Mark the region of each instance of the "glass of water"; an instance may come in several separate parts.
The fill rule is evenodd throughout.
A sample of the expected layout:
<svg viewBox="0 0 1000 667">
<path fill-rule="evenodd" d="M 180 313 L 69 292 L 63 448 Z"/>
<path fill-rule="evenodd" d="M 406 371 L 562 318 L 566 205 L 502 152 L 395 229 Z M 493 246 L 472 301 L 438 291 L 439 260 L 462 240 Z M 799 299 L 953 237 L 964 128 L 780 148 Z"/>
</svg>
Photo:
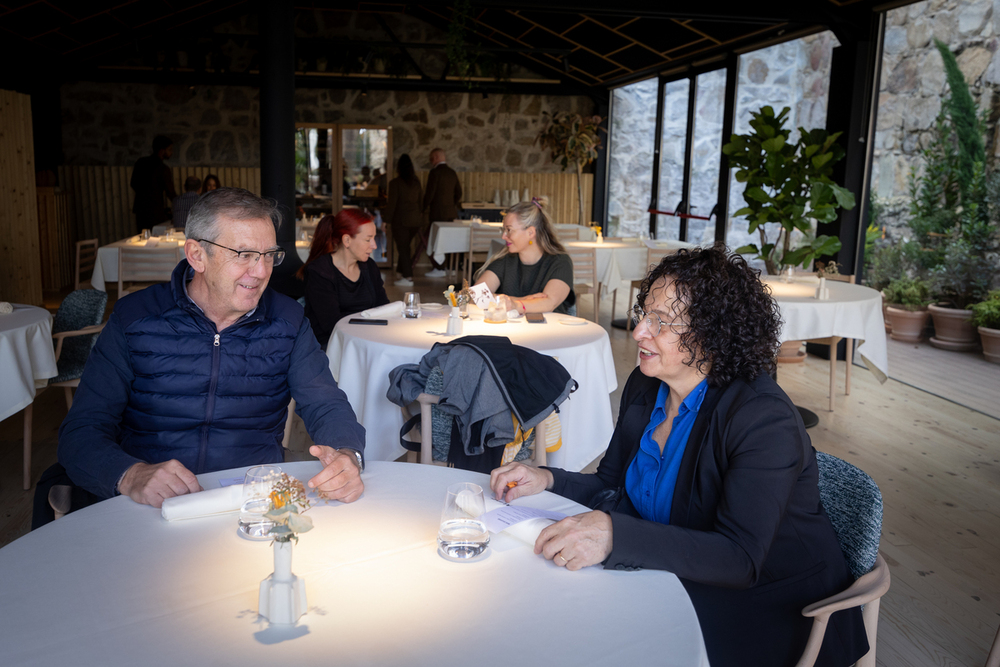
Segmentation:
<svg viewBox="0 0 1000 667">
<path fill-rule="evenodd" d="M 406 292 L 403 301 L 404 306 L 403 313 L 406 318 L 419 318 L 421 313 L 420 304 L 420 295 L 416 292 Z"/>
<path fill-rule="evenodd" d="M 458 483 L 448 487 L 437 539 L 440 553 L 447 559 L 459 561 L 473 559 L 485 552 L 490 540 L 488 531 L 481 517 L 485 510 L 484 493 L 481 487 L 472 483 Z"/>
<path fill-rule="evenodd" d="M 249 468 L 245 476 L 243 486 L 243 499 L 240 512 L 238 531 L 249 539 L 262 540 L 271 539 L 268 534 L 274 523 L 265 518 L 264 514 L 270 510 L 270 495 L 273 485 L 281 471 L 280 467 L 275 465 L 266 465 Z"/>
</svg>

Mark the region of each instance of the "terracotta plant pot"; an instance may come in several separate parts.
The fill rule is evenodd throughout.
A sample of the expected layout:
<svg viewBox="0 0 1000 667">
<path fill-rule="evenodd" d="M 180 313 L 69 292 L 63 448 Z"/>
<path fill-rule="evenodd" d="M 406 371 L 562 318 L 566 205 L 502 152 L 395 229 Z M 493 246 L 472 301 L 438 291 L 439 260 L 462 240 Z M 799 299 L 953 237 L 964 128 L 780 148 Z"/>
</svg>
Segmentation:
<svg viewBox="0 0 1000 667">
<path fill-rule="evenodd" d="M 977 349 L 979 345 L 979 339 L 975 327 L 971 324 L 972 311 L 945 307 L 933 304 L 927 307 L 934 321 L 935 336 L 930 338 L 931 345 L 938 348 L 953 351 L 972 351 Z"/>
<path fill-rule="evenodd" d="M 802 349 L 802 340 L 792 340 L 781 343 L 778 353 L 777 362 L 782 363 L 798 363 L 804 361 L 806 354 Z"/>
<path fill-rule="evenodd" d="M 890 337 L 894 340 L 905 342 L 922 342 L 924 335 L 924 330 L 930 319 L 930 313 L 926 310 L 911 311 L 889 305 L 886 310 L 892 327 Z"/>
<path fill-rule="evenodd" d="M 992 329 L 984 327 L 978 327 L 978 332 L 980 336 L 984 355 L 987 360 L 991 362 L 1000 364 L 1000 329 Z"/>
</svg>

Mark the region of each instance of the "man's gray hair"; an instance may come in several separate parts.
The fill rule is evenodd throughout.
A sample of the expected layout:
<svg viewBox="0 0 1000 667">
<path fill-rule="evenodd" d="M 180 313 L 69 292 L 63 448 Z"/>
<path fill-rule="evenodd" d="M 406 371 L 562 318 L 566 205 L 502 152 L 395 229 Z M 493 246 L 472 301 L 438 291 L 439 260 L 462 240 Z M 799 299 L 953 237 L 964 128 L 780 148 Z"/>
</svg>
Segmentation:
<svg viewBox="0 0 1000 667">
<path fill-rule="evenodd" d="M 217 225 L 222 215 L 238 220 L 269 219 L 276 228 L 281 224 L 281 215 L 274 202 L 262 198 L 243 188 L 222 187 L 205 193 L 200 197 L 190 210 L 185 227 L 185 234 L 187 238 L 215 241 L 221 233 Z"/>
</svg>

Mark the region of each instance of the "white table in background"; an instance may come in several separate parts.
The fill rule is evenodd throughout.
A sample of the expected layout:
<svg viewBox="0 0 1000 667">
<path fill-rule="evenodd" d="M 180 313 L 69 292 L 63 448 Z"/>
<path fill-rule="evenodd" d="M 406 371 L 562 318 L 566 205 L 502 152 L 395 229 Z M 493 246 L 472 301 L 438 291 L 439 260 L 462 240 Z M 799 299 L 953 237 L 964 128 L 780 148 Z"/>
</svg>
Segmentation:
<svg viewBox="0 0 1000 667">
<path fill-rule="evenodd" d="M 780 341 L 807 340 L 834 336 L 856 339 L 856 352 L 880 382 L 885 382 L 888 372 L 888 362 L 881 296 L 876 290 L 864 286 L 828 280 L 829 299 L 820 301 L 814 297 L 818 281 L 814 278 L 797 280 L 787 284 L 773 276 L 763 280 L 771 288 L 773 296 L 779 307 L 783 322 Z"/>
<path fill-rule="evenodd" d="M 432 255 L 437 263 L 444 263 L 446 253 L 467 253 L 469 249 L 471 221 L 455 221 L 453 222 L 435 222 L 431 224 L 428 240 L 428 254 Z M 555 227 L 559 230 L 576 231 L 580 240 L 592 240 L 595 236 L 592 228 L 574 224 L 556 224 Z M 502 223 L 484 223 L 479 224 L 501 228 Z"/>
<path fill-rule="evenodd" d="M 604 294 L 620 287 L 622 283 L 644 278 L 648 271 L 647 262 L 647 248 L 666 248 L 674 250 L 682 248 L 695 249 L 696 245 L 679 241 L 643 241 L 635 238 L 635 240 L 615 240 L 570 242 L 563 245 L 574 248 L 596 249 L 596 273 Z"/>
<path fill-rule="evenodd" d="M 545 313 L 546 324 L 532 324 L 520 319 L 501 324 L 486 324 L 479 315 L 466 320 L 462 335 L 483 335 L 506 336 L 514 343 L 557 358 L 580 387 L 559 406 L 562 429 L 562 447 L 546 457 L 550 465 L 574 471 L 581 470 L 606 449 L 614 428 L 609 394 L 617 388 L 617 379 L 607 331 L 592 322 L 559 314 Z M 438 311 L 425 310 L 419 319 L 390 318 L 387 326 L 350 324 L 347 317 L 338 323 L 328 344 L 331 371 L 339 386 L 346 394 L 360 422 L 366 429 L 366 456 L 373 460 L 394 460 L 406 452 L 399 444 L 399 431 L 403 424 L 401 408 L 386 399 L 391 369 L 403 364 L 418 363 L 436 342 L 447 342 L 455 338 L 427 332 L 445 332 L 447 311 L 443 307 Z M 573 326 L 561 324 L 560 320 L 583 322 Z"/>
<path fill-rule="evenodd" d="M 52 316 L 47 310 L 37 307 L 13 303 L 14 311 L 9 314 L 0 314 L 0 367 L 2 374 L 0 385 L 0 421 L 22 410 L 33 402 L 37 389 L 45 387 L 48 379 L 58 375 L 52 339 Z"/>
<path fill-rule="evenodd" d="M 183 233 L 178 237 L 171 238 L 153 237 L 156 246 L 147 246 L 145 240 L 137 240 L 133 241 L 136 237 L 125 239 L 103 246 L 99 247 L 91 282 L 94 289 L 106 291 L 106 284 L 118 282 L 118 262 L 119 248 L 123 247 L 146 248 L 178 247 L 183 245 Z"/>
<path fill-rule="evenodd" d="M 337 665 L 343 667 L 436 666 L 461 659 L 483 667 L 507 667 L 512 663 L 563 665 L 655 665 L 702 667 L 709 665 L 695 610 L 677 576 L 661 571 L 624 572 L 593 567 L 571 573 L 534 554 L 530 546 L 504 534 L 492 536 L 489 551 L 479 560 L 459 564 L 442 559 L 436 551 L 436 534 L 447 485 L 470 480 L 486 487 L 488 476 L 436 466 L 372 462 L 364 474 L 365 494 L 353 504 L 319 504 L 308 511 L 316 526 L 295 544 L 291 569 L 305 580 L 309 611 L 293 626 L 270 626 L 257 615 L 259 582 L 271 573 L 274 559 L 268 542 L 251 542 L 237 536 L 235 513 L 166 523 L 157 510 L 120 496 L 71 514 L 0 548 L 0 569 L 7 574 L 0 589 L 0 641 L 6 666 L 99 665 L 106 667 L 141 665 Z M 573 514 L 587 509 L 558 496 L 546 492 L 514 503 Z M 304 481 L 320 470 L 318 462 L 284 463 L 283 470 Z M 243 469 L 199 476 L 204 488 L 215 488 L 220 478 L 242 476 Z"/>
</svg>

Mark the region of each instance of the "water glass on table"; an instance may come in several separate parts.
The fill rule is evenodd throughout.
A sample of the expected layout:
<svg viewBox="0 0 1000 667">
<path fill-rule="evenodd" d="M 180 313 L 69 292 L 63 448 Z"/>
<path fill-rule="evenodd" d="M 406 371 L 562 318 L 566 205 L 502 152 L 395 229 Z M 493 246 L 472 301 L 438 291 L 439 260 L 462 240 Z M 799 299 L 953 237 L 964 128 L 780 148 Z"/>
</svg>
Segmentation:
<svg viewBox="0 0 1000 667">
<path fill-rule="evenodd" d="M 416 292 L 406 292 L 404 296 L 403 305 L 403 313 L 405 318 L 419 318 L 421 313 L 420 304 L 420 295 Z"/>
<path fill-rule="evenodd" d="M 437 541 L 441 555 L 448 559 L 457 561 L 473 559 L 485 552 L 490 542 L 489 532 L 481 518 L 485 511 L 484 490 L 478 485 L 471 483 L 459 483 L 448 486 L 440 524 Z"/>
<path fill-rule="evenodd" d="M 263 516 L 269 511 L 271 502 L 270 495 L 274 484 L 281 472 L 281 467 L 274 465 L 265 465 L 250 468 L 245 475 L 243 486 L 243 501 L 241 506 L 238 529 L 246 538 L 260 540 L 270 539 L 268 533 L 274 524 Z"/>
</svg>

